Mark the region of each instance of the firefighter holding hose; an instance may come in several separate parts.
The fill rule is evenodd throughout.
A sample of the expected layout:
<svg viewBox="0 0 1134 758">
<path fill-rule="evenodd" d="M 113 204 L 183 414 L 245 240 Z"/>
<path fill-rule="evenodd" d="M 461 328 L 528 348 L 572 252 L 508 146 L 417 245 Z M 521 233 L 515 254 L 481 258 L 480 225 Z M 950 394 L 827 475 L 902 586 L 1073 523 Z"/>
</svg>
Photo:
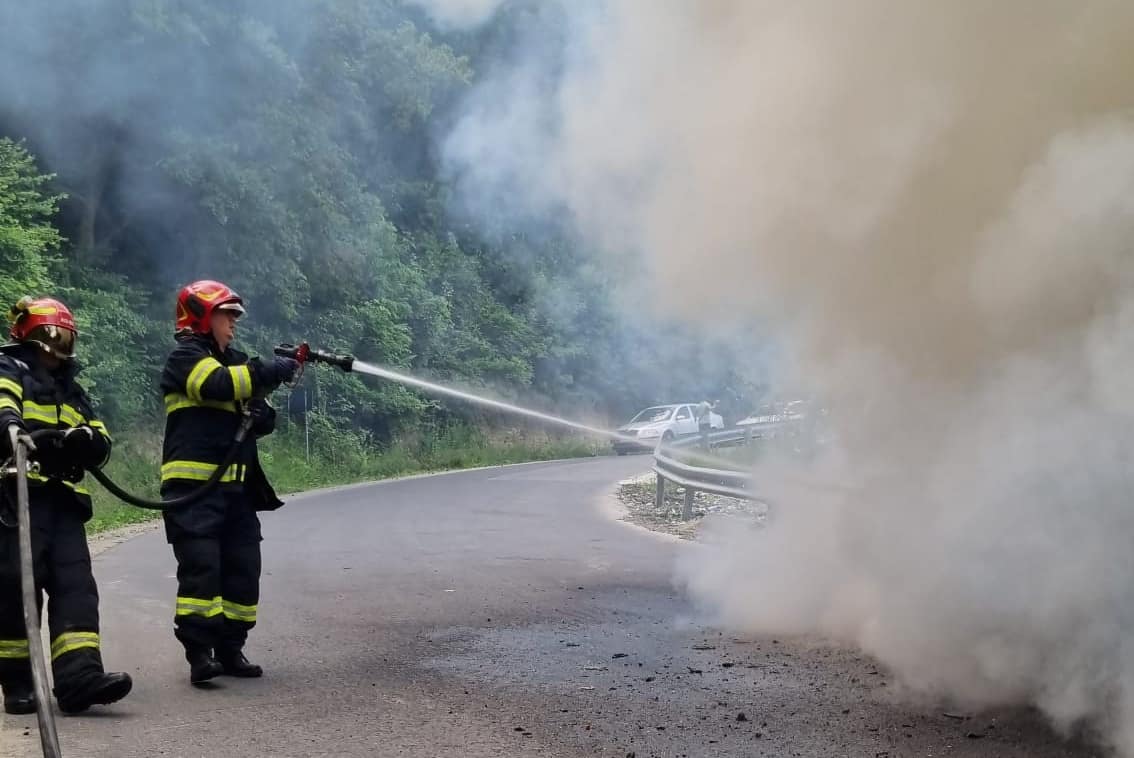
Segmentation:
<svg viewBox="0 0 1134 758">
<path fill-rule="evenodd" d="M 72 313 L 59 301 L 48 298 L 22 298 L 12 309 L 11 343 L 0 346 L 0 431 L 15 426 L 33 439 L 38 472 L 28 474 L 34 572 L 38 603 L 46 591 L 55 697 L 63 713 L 79 713 L 94 705 L 111 704 L 126 696 L 133 685 L 129 674 L 104 672 L 100 649 L 98 596 L 84 526 L 92 514 L 90 493 L 81 485 L 85 469 L 102 466 L 110 456 L 111 440 L 104 424 L 97 419 L 87 396 L 76 380 L 80 367 L 73 357 L 77 332 Z M 18 538 L 14 508 L 14 488 L 7 482 L 0 501 L 0 685 L 3 689 L 5 713 L 32 714 L 37 708 L 22 608 Z M 9 436 L 0 433 L 3 457 L 11 455 Z"/>
<path fill-rule="evenodd" d="M 295 359 L 276 355 L 268 360 L 252 359 L 232 347 L 237 321 L 245 312 L 241 296 L 223 283 L 203 279 L 181 289 L 176 306 L 176 346 L 166 362 L 160 383 L 167 412 L 160 486 L 163 499 L 172 500 L 200 488 L 226 461 L 246 417 L 251 421 L 251 434 L 241 440 L 234 462 L 222 473 L 219 486 L 200 499 L 164 510 L 165 531 L 178 563 L 175 632 L 190 665 L 190 680 L 195 686 L 223 674 L 240 677 L 261 677 L 262 667 L 249 662 L 242 649 L 257 618 L 261 564 L 259 510 L 273 510 L 281 504 L 266 479 L 257 457 L 256 439 L 274 430 L 275 413 L 264 396 L 294 377 L 299 365 Z"/>
</svg>

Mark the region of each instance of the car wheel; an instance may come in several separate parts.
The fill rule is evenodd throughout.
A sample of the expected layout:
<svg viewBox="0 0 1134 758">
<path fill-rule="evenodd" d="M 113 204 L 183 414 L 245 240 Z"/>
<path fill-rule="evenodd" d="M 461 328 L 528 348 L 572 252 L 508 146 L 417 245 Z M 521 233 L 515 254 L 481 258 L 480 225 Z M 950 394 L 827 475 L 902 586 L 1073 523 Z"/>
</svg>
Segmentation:
<svg viewBox="0 0 1134 758">
<path fill-rule="evenodd" d="M 671 442 L 674 438 L 674 434 L 671 430 L 667 430 L 662 437 L 662 442 L 667 443 Z"/>
</svg>

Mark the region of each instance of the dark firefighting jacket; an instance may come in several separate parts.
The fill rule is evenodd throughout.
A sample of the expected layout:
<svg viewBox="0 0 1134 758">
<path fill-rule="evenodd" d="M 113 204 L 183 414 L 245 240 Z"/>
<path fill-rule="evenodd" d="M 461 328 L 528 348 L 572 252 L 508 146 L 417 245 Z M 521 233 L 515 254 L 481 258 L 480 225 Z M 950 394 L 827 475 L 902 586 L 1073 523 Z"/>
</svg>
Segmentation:
<svg viewBox="0 0 1134 758">
<path fill-rule="evenodd" d="M 107 459 L 112 441 L 104 424 L 96 416 L 89 398 L 75 379 L 82 368 L 76 361 L 66 361 L 55 372 L 47 372 L 38 359 L 39 346 L 20 344 L 0 345 L 0 434 L 5 434 L 8 427 L 14 423 L 29 433 L 45 430 L 62 430 L 85 425 L 90 427 L 103 437 L 107 444 Z M 38 473 L 28 473 L 29 487 L 34 500 L 37 491 L 50 486 L 64 497 L 73 498 L 75 507 L 86 521 L 92 514 L 90 492 L 81 484 L 85 474 L 83 467 L 76 465 L 54 465 Z"/>
<path fill-rule="evenodd" d="M 178 485 L 199 485 L 208 480 L 229 454 L 247 408 L 253 419 L 252 433 L 245 438 L 235 460 L 222 475 L 220 487 L 233 490 L 243 488 L 252 497 L 257 508 L 270 510 L 280 505 L 267 482 L 258 461 L 256 439 L 274 430 L 275 412 L 262 396 L 275 387 L 264 385 L 257 362 L 250 362 L 246 354 L 231 348 L 221 352 L 214 339 L 206 335 L 181 335 L 166 363 L 160 384 L 164 399 L 166 419 L 161 476 L 163 494 Z"/>
</svg>

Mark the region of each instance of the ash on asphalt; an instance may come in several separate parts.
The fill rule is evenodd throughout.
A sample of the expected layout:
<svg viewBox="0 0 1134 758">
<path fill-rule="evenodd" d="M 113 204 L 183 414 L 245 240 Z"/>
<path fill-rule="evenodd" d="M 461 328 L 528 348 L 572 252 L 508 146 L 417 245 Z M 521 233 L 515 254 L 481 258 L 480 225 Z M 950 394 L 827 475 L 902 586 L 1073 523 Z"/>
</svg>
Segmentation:
<svg viewBox="0 0 1134 758">
<path fill-rule="evenodd" d="M 688 609 L 677 595 L 644 594 L 640 588 L 605 587 L 578 593 L 578 600 L 603 611 L 596 620 L 490 628 L 452 627 L 429 634 L 421 665 L 469 692 L 492 695 L 494 707 L 515 713 L 514 719 L 556 756 L 566 744 L 581 752 L 614 756 L 884 756 L 1004 756 L 1011 758 L 1083 758 L 1097 753 L 1085 745 L 1066 742 L 1051 731 L 1037 714 L 1027 711 L 1003 711 L 961 716 L 931 705 L 913 708 L 874 661 L 861 654 L 832 649 L 815 640 L 753 640 L 736 638 L 686 621 Z"/>
</svg>

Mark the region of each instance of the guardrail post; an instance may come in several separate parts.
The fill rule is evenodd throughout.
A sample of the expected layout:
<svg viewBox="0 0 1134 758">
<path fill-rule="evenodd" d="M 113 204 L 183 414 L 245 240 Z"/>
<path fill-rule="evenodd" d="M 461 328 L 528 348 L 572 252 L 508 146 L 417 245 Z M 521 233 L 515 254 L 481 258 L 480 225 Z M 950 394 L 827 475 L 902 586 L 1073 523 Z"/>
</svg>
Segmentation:
<svg viewBox="0 0 1134 758">
<path fill-rule="evenodd" d="M 690 487 L 685 487 L 685 493 L 682 514 L 682 519 L 687 520 L 691 519 L 693 515 L 693 509 L 695 490 Z"/>
<path fill-rule="evenodd" d="M 665 507 L 665 478 L 660 474 L 657 475 L 655 502 L 656 508 L 659 512 Z"/>
<path fill-rule="evenodd" d="M 744 433 L 745 437 L 744 438 L 745 442 L 744 443 L 746 447 L 750 447 L 753 442 L 753 429 L 751 425 L 746 427 Z"/>
</svg>

